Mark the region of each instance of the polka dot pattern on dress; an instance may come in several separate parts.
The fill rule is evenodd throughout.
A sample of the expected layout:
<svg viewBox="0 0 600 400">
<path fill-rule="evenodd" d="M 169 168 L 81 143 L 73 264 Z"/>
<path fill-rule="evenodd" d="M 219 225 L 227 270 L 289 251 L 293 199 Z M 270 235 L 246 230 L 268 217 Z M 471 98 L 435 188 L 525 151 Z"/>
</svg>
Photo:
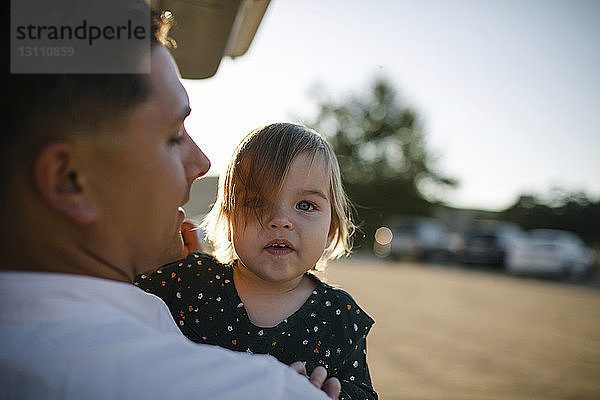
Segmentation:
<svg viewBox="0 0 600 400">
<path fill-rule="evenodd" d="M 339 399 L 377 399 L 377 395 L 373 390 L 366 359 L 366 337 L 374 321 L 357 305 L 349 294 L 342 290 L 323 283 L 313 275 L 307 274 L 315 284 L 315 288 L 305 303 L 295 312 L 275 327 L 266 328 L 255 326 L 249 319 L 243 303 L 236 291 L 233 279 L 233 266 L 220 264 L 212 257 L 199 253 L 193 253 L 183 261 L 169 265 L 153 273 L 136 277 L 135 284 L 143 290 L 153 293 L 162 298 L 168 306 L 175 321 L 184 335 L 195 342 L 212 344 L 238 351 L 255 354 L 270 354 L 286 364 L 303 360 L 309 375 L 316 366 L 325 366 L 330 376 L 337 376 L 342 384 L 342 393 Z"/>
</svg>

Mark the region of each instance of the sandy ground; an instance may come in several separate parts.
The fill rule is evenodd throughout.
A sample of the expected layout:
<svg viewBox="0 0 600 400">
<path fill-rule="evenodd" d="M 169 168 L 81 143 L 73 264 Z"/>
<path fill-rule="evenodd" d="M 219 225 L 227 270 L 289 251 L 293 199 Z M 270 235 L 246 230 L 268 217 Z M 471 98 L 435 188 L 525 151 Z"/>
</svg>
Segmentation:
<svg viewBox="0 0 600 400">
<path fill-rule="evenodd" d="M 368 340 L 368 358 L 375 387 L 383 400 L 406 399 L 600 399 L 600 290 L 546 281 L 540 281 L 449 267 L 440 267 L 410 263 L 389 263 L 365 259 L 352 259 L 329 264 L 326 279 L 345 288 L 376 321 Z"/>
</svg>

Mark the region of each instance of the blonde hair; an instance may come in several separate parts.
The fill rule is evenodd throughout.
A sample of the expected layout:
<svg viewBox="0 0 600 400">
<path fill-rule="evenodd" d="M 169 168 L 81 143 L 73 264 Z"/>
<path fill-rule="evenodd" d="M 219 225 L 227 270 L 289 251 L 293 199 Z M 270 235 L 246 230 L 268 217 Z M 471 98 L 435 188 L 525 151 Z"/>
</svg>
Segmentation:
<svg viewBox="0 0 600 400">
<path fill-rule="evenodd" d="M 245 205 L 252 199 L 259 199 L 267 204 L 271 202 L 280 191 L 293 159 L 300 153 L 308 154 L 314 156 L 321 155 L 330 173 L 329 193 L 331 201 L 331 220 L 330 231 L 332 239 L 316 265 L 323 266 L 328 260 L 338 258 L 349 253 L 351 249 L 351 238 L 355 228 L 351 218 L 350 203 L 344 191 L 337 159 L 331 147 L 319 133 L 305 126 L 289 123 L 275 123 L 250 132 L 237 147 L 224 175 L 220 178 L 217 198 L 216 202 L 202 223 L 208 240 L 212 245 L 215 257 L 221 262 L 230 263 L 237 259 L 231 238 L 235 216 L 242 211 L 247 218 L 253 211 Z M 255 217 L 261 217 L 253 207 Z"/>
</svg>

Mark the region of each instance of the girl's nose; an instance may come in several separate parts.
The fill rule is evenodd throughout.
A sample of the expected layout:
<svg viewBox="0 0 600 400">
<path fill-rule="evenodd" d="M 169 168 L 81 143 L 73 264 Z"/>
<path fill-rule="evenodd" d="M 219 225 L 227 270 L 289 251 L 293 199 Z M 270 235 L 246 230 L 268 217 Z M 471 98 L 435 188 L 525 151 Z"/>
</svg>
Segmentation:
<svg viewBox="0 0 600 400">
<path fill-rule="evenodd" d="M 272 211 L 269 217 L 268 226 L 272 229 L 280 229 L 291 230 L 293 229 L 293 225 L 291 220 L 285 211 L 281 207 L 275 206 Z"/>
</svg>

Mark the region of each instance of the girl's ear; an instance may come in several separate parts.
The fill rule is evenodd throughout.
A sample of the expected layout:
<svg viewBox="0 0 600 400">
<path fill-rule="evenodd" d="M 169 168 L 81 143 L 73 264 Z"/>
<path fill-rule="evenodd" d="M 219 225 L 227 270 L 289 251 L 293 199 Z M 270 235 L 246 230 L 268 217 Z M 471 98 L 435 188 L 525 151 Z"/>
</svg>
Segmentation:
<svg viewBox="0 0 600 400">
<path fill-rule="evenodd" d="M 35 186 L 45 201 L 51 208 L 75 222 L 79 224 L 87 224 L 96 218 L 96 210 L 89 196 L 89 191 L 86 186 L 85 177 L 78 162 L 76 148 L 70 143 L 52 143 L 47 145 L 38 153 L 33 166 L 33 177 Z"/>
</svg>

